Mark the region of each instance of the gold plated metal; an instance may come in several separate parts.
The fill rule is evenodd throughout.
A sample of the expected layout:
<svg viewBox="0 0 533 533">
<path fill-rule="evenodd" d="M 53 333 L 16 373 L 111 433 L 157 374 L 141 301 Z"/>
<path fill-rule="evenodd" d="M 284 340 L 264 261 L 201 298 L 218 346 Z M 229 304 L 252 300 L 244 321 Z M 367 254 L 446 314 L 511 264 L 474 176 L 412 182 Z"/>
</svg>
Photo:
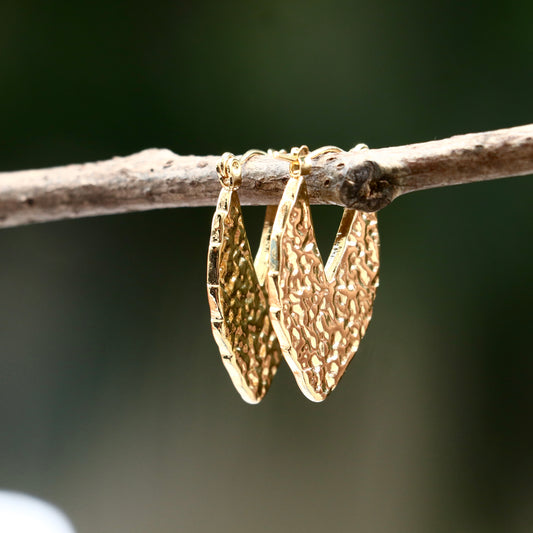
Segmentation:
<svg viewBox="0 0 533 533">
<path fill-rule="evenodd" d="M 213 334 L 220 350 L 222 360 L 236 388 L 244 400 L 249 403 L 258 403 L 267 392 L 282 357 L 278 341 L 270 320 L 268 300 L 265 284 L 269 260 L 271 230 L 276 212 L 276 206 L 267 207 L 261 242 L 254 263 L 245 229 L 237 190 L 241 184 L 243 163 L 252 156 L 265 153 L 255 150 L 248 152 L 240 159 L 229 153 L 223 155 L 217 166 L 217 170 L 222 186 L 212 224 L 209 247 L 207 284 Z"/>
<path fill-rule="evenodd" d="M 301 390 L 312 401 L 322 401 L 335 388 L 357 350 L 371 318 L 373 302 L 378 284 L 379 256 L 379 240 L 376 215 L 346 208 L 329 258 L 324 268 L 315 238 L 304 175 L 310 168 L 311 159 L 329 152 L 342 151 L 335 147 L 326 147 L 310 153 L 304 145 L 288 153 L 276 152 L 272 155 L 290 161 L 290 178 L 285 189 L 272 229 L 268 286 L 272 324 L 278 337 L 283 354 L 291 369 Z"/>
</svg>

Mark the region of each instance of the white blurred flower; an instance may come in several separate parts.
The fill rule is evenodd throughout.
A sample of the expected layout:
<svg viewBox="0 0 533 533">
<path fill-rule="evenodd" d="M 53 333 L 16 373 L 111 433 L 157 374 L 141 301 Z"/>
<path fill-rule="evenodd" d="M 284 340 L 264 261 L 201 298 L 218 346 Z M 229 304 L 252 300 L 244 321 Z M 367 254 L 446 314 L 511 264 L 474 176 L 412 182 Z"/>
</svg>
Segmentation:
<svg viewBox="0 0 533 533">
<path fill-rule="evenodd" d="M 47 503 L 33 497 L 23 494 L 5 491 L 0 491 L 0 533 L 75 533 L 74 529 L 67 517 L 58 509 Z"/>
</svg>

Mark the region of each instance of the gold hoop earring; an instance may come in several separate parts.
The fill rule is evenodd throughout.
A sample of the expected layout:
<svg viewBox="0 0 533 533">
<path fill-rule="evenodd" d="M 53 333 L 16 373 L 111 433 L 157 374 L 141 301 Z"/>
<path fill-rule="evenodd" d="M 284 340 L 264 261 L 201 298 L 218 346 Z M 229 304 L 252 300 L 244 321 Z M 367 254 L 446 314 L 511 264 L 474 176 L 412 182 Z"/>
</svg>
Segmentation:
<svg viewBox="0 0 533 533">
<path fill-rule="evenodd" d="M 273 226 L 268 283 L 272 324 L 278 337 L 283 354 L 305 396 L 313 401 L 323 401 L 336 386 L 357 350 L 371 318 L 373 304 L 378 283 L 379 259 L 379 240 L 376 215 L 346 208 L 329 258 L 324 268 L 315 237 L 304 174 L 309 172 L 312 159 L 329 152 L 341 152 L 337 147 L 326 147 L 310 154 L 306 146 L 292 149 L 290 153 L 278 152 L 273 154 L 290 162 L 290 178 L 284 191 Z"/>
<path fill-rule="evenodd" d="M 269 260 L 271 230 L 276 211 L 276 206 L 267 207 L 261 243 L 254 263 L 243 222 L 242 212 L 237 192 L 242 180 L 242 165 L 252 156 L 265 153 L 258 151 L 249 151 L 240 159 L 226 152 L 217 165 L 217 171 L 222 186 L 212 224 L 207 265 L 207 277 L 208 297 L 211 313 L 212 332 L 220 350 L 222 360 L 237 390 L 246 402 L 254 404 L 262 399 L 270 386 L 282 357 L 278 341 L 270 320 L 268 300 L 265 284 Z"/>
</svg>

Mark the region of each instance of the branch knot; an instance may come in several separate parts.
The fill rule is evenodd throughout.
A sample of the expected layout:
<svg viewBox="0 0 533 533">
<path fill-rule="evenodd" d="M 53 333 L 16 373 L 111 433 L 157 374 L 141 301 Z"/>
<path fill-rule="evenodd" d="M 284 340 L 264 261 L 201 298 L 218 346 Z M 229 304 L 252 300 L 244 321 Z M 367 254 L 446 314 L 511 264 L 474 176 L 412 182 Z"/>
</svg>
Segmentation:
<svg viewBox="0 0 533 533">
<path fill-rule="evenodd" d="M 349 208 L 353 208 L 371 212 L 379 210 L 391 203 L 394 197 L 394 187 L 390 180 L 390 177 L 386 176 L 379 164 L 372 160 L 365 160 L 347 169 L 339 191 L 341 203 Z"/>
</svg>

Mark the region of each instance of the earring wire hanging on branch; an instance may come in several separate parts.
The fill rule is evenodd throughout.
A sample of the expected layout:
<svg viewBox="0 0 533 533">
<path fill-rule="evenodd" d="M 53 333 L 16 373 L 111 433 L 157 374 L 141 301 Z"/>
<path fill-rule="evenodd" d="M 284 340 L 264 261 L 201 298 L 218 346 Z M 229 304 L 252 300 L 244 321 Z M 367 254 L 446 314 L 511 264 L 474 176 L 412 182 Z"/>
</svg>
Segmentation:
<svg viewBox="0 0 533 533">
<path fill-rule="evenodd" d="M 274 156 L 289 162 L 289 180 L 285 188 L 272 229 L 268 278 L 268 290 L 271 320 L 285 358 L 303 394 L 312 401 L 322 401 L 334 390 L 356 352 L 369 324 L 379 278 L 379 240 L 376 214 L 345 208 L 336 238 L 325 267 L 316 242 L 309 203 L 305 175 L 309 174 L 313 160 L 330 153 L 340 153 L 340 148 L 329 146 L 310 152 L 305 145 L 287 152 L 274 152 Z M 368 150 L 367 145 L 359 144 L 357 150 Z"/>
<path fill-rule="evenodd" d="M 258 150 L 250 150 L 240 157 L 226 152 L 217 164 L 217 172 L 222 186 L 213 218 L 209 243 L 207 266 L 207 293 L 211 316 L 212 333 L 219 348 L 222 360 L 236 389 L 247 403 L 258 403 L 268 391 L 282 357 L 280 347 L 270 319 L 267 289 L 265 285 L 269 260 L 271 230 L 276 211 L 276 206 L 269 206 L 266 211 L 264 226 L 260 245 L 254 261 L 249 245 L 237 192 L 242 182 L 242 170 L 244 163 L 254 156 L 266 154 Z"/>
</svg>

